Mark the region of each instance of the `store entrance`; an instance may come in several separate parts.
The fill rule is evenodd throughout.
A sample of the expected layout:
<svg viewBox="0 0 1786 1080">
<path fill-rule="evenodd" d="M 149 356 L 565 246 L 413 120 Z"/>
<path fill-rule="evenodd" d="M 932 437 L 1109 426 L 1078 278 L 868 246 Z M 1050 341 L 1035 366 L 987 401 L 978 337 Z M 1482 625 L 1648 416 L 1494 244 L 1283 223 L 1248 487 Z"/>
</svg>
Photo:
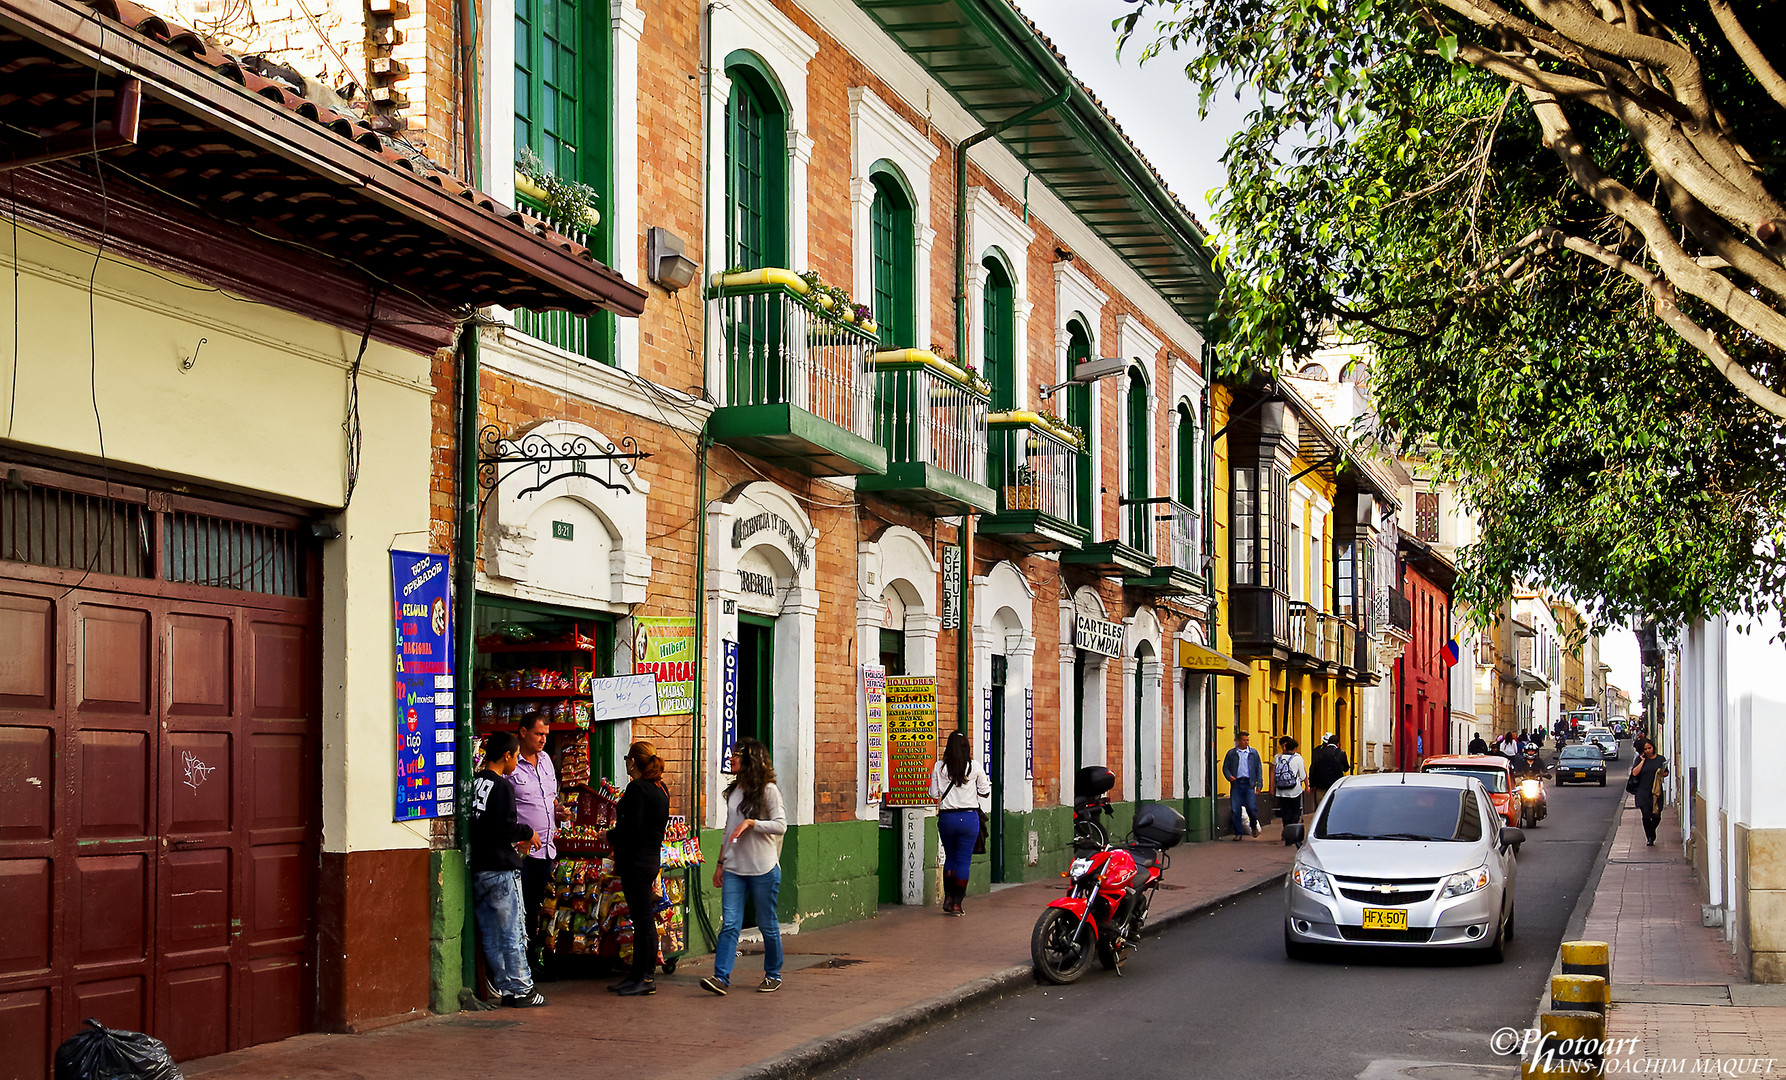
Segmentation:
<svg viewBox="0 0 1786 1080">
<path fill-rule="evenodd" d="M 1074 650 L 1073 698 L 1072 702 L 1073 720 L 1073 776 L 1077 777 L 1080 771 L 1087 763 L 1085 759 L 1086 683 L 1089 659 L 1087 651 L 1080 649 Z"/>
<path fill-rule="evenodd" d="M 993 655 L 991 659 L 991 723 L 988 735 L 990 752 L 986 756 L 990 763 L 989 775 L 992 791 L 992 805 L 988 843 L 991 880 L 996 883 L 1006 881 L 1004 809 L 1005 805 L 1004 768 L 1006 718 L 1005 701 L 1008 661 L 1004 655 Z"/>
<path fill-rule="evenodd" d="M 879 855 L 878 902 L 896 904 L 902 901 L 902 878 L 903 866 L 901 857 L 902 819 L 905 811 L 890 807 L 881 807 L 879 817 L 878 844 Z M 905 676 L 905 633 L 899 630 L 880 629 L 879 634 L 879 661 L 888 677 Z"/>
<path fill-rule="evenodd" d="M 739 736 L 757 739 L 774 751 L 774 618 L 747 614 L 739 614 Z"/>
</svg>

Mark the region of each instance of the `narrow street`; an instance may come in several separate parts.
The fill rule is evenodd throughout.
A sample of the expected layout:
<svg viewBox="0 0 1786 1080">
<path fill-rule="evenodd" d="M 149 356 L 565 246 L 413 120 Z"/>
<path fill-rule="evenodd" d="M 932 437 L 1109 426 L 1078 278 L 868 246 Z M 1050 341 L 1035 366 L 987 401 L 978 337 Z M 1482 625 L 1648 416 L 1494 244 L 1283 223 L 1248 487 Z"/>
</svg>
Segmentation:
<svg viewBox="0 0 1786 1080">
<path fill-rule="evenodd" d="M 1277 888 L 1254 894 L 1150 940 L 1119 978 L 1095 969 L 1070 987 L 1036 987 L 899 1043 L 831 1074 L 839 1080 L 929 1080 L 937 1076 L 1180 1075 L 1194 1061 L 1196 1075 L 1218 1077 L 1387 1077 L 1414 1063 L 1494 1066 L 1487 1071 L 1444 1071 L 1445 1080 L 1516 1074 L 1508 1059 L 1495 1058 L 1488 1037 L 1499 1027 L 1523 1028 L 1530 1022 L 1569 917 L 1595 864 L 1621 796 L 1616 768 L 1609 787 L 1551 788 L 1551 815 L 1526 836 L 1517 885 L 1518 933 L 1504 964 L 1493 965 L 1466 955 L 1352 952 L 1305 964 L 1286 960 L 1281 944 L 1282 896 Z"/>
</svg>

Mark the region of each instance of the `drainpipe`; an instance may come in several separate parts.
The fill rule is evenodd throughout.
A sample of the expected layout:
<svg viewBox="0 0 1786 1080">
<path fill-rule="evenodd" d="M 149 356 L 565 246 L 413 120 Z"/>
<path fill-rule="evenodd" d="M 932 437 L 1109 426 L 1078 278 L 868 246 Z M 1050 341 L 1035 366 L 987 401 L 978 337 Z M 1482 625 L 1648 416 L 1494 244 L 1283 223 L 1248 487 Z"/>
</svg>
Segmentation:
<svg viewBox="0 0 1786 1080">
<path fill-rule="evenodd" d="M 983 129 L 957 144 L 955 155 L 954 235 L 956 244 L 955 303 L 955 348 L 958 356 L 966 356 L 967 321 L 967 264 L 969 256 L 965 242 L 968 151 L 1008 129 L 1024 124 L 1064 104 L 1069 98 L 1072 88 L 1070 83 L 1048 98 L 995 125 Z M 959 538 L 962 550 L 960 570 L 960 623 L 957 640 L 957 727 L 961 730 L 972 732 L 971 695 L 971 636 L 973 541 L 972 510 L 964 508 Z"/>
<path fill-rule="evenodd" d="M 474 316 L 461 325 L 457 348 L 459 468 L 457 485 L 455 595 L 455 664 L 454 701 L 458 733 L 456 751 L 460 789 L 456 807 L 456 837 L 462 850 L 468 845 L 473 711 L 472 701 L 475 593 L 478 523 L 478 416 L 480 373 L 478 317 Z M 475 921 L 473 904 L 465 902 L 462 934 L 462 987 L 475 988 Z"/>
<path fill-rule="evenodd" d="M 1220 608 L 1215 601 L 1214 505 L 1215 497 L 1213 436 L 1203 443 L 1204 466 L 1202 488 L 1204 511 L 1202 522 L 1205 580 L 1211 602 L 1207 639 L 1213 649 L 1219 645 Z M 1207 832 L 1211 840 L 1216 839 L 1218 813 L 1215 799 L 1217 766 L 1217 748 L 1215 740 L 1219 718 L 1218 696 L 1221 679 L 1212 675 L 1206 677 L 1208 693 L 1205 714 L 1206 754 L 1205 789 L 1208 818 Z M 1210 384 L 1206 381 L 1200 396 L 1201 430 L 1208 431 L 1212 416 Z M 1203 366 L 1206 379 L 1209 375 L 1209 351 L 1206 347 Z"/>
</svg>

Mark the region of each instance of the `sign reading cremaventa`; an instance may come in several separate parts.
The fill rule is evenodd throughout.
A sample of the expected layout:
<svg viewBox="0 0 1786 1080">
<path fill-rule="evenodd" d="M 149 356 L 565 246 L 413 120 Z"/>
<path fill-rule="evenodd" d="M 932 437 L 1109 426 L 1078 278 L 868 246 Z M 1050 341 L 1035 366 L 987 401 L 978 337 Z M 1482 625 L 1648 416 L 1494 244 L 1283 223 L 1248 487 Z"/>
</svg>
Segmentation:
<svg viewBox="0 0 1786 1080">
<path fill-rule="evenodd" d="M 1119 657 L 1122 651 L 1123 631 L 1120 623 L 1100 619 L 1082 612 L 1076 612 L 1075 646 L 1079 649 L 1109 657 Z"/>
</svg>

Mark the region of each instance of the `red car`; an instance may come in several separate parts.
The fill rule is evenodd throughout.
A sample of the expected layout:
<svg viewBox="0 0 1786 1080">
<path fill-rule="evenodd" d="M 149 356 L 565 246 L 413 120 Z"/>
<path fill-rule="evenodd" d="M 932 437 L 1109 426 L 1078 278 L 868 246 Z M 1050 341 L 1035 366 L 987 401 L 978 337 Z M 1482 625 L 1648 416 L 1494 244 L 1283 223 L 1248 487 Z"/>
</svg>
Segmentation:
<svg viewBox="0 0 1786 1080">
<path fill-rule="evenodd" d="M 1482 781 L 1489 793 L 1494 806 L 1510 826 L 1519 827 L 1521 823 L 1521 813 L 1512 762 L 1503 755 L 1444 756 L 1427 759 L 1420 770 L 1424 773 L 1448 773 L 1472 776 Z"/>
</svg>

